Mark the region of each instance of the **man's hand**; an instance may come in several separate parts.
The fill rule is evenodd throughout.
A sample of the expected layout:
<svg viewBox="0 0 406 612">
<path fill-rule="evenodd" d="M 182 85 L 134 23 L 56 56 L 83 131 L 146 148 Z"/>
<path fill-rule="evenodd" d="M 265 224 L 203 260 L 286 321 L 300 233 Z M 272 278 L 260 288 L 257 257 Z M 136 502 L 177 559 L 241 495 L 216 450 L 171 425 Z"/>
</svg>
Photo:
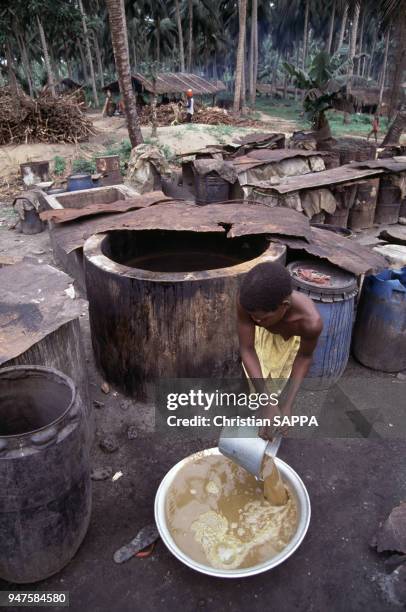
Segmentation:
<svg viewBox="0 0 406 612">
<path fill-rule="evenodd" d="M 266 407 L 261 411 L 260 418 L 269 418 L 272 422 L 275 416 L 279 416 L 282 418 L 285 416 L 291 417 L 291 407 L 289 404 L 285 404 L 283 407 L 270 405 Z M 289 426 L 287 425 L 281 427 L 271 424 L 270 426 L 266 426 L 260 427 L 259 432 L 259 437 L 265 440 L 272 440 L 278 433 L 283 435 L 287 433 Z"/>
<path fill-rule="evenodd" d="M 265 440 L 272 440 L 275 436 L 277 432 L 278 428 L 273 425 L 273 420 L 275 416 L 282 416 L 278 405 L 273 405 L 269 404 L 269 405 L 262 408 L 258 416 L 262 419 L 271 419 L 271 425 L 265 425 L 259 428 L 259 437 Z"/>
</svg>

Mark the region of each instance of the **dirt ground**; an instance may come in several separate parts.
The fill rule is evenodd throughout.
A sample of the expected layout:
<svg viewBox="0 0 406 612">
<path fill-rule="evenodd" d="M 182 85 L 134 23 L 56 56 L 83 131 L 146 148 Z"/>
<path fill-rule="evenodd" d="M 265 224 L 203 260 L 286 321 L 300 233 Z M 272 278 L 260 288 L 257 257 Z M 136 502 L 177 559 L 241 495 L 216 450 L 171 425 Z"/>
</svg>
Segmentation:
<svg viewBox="0 0 406 612">
<path fill-rule="evenodd" d="M 76 556 L 62 572 L 40 583 L 21 586 L 0 581 L 0 590 L 69 591 L 71 611 L 128 612 L 141 609 L 147 612 L 181 609 L 185 611 L 262 610 L 268 607 L 285 612 L 389 612 L 405 608 L 394 591 L 394 576 L 370 544 L 378 525 L 400 501 L 406 499 L 406 439 L 401 408 L 404 403 L 405 384 L 394 375 L 372 372 L 351 359 L 345 375 L 349 395 L 361 394 L 363 403 L 375 410 L 382 410 L 381 425 L 366 439 L 361 427 L 353 433 L 356 438 L 336 438 L 324 435 L 310 439 L 286 439 L 278 455 L 297 471 L 307 486 L 312 504 L 312 517 L 308 534 L 297 552 L 286 562 L 270 572 L 245 580 L 220 580 L 198 574 L 177 561 L 159 540 L 150 558 L 133 558 L 120 566 L 113 562 L 113 553 L 133 538 L 142 527 L 153 522 L 153 502 L 158 485 L 165 474 L 176 462 L 193 452 L 217 444 L 216 438 L 206 439 L 191 430 L 188 440 L 176 431 L 171 435 L 161 436 L 154 431 L 154 406 L 136 403 L 113 389 L 107 395 L 101 391 L 102 377 L 95 367 L 91 347 L 88 316 L 81 319 L 90 387 L 96 423 L 95 443 L 92 453 L 92 468 L 109 467 L 114 473 L 122 470 L 123 476 L 114 482 L 111 478 L 93 483 L 93 511 L 89 531 Z M 39 262 L 53 263 L 48 232 L 27 237 L 7 229 L 13 217 L 9 204 L 0 206 L 0 258 L 29 258 Z M 159 129 L 159 140 L 180 152 L 214 142 L 215 136 L 199 129 L 192 130 L 179 140 L 179 131 L 188 130 L 184 125 Z M 0 159 L 14 168 L 29 152 L 33 159 L 47 158 L 57 153 L 53 146 L 22 146 L 0 151 Z M 100 132 L 90 147 L 102 146 L 113 137 L 117 140 L 127 137 L 122 118 L 113 118 L 100 126 Z M 98 443 L 107 435 L 112 435 L 118 440 L 118 449 L 110 455 L 102 451 Z M 321 410 L 327 401 L 324 394 L 313 394 L 313 410 Z M 128 436 L 129 428 L 136 432 L 136 438 Z M 330 399 L 330 410 L 335 410 L 334 398 Z"/>
</svg>

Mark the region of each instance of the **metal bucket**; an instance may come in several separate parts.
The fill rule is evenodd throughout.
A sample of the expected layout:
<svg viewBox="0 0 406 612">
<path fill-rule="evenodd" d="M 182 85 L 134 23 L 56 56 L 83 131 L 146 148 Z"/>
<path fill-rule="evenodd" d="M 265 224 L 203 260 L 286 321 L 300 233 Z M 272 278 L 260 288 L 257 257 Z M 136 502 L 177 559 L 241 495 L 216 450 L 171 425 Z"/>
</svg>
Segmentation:
<svg viewBox="0 0 406 612">
<path fill-rule="evenodd" d="M 174 541 L 167 525 L 165 508 L 167 494 L 177 474 L 186 464 L 206 456 L 221 454 L 218 448 L 211 448 L 191 455 L 173 466 L 161 482 L 155 497 L 155 519 L 158 530 L 163 541 L 171 553 L 179 560 L 189 567 L 201 573 L 212 576 L 224 578 L 244 578 L 265 572 L 279 565 L 290 557 L 300 545 L 306 534 L 310 522 L 311 508 L 308 492 L 303 482 L 296 472 L 286 463 L 277 457 L 274 459 L 284 481 L 289 487 L 295 499 L 298 511 L 298 521 L 296 531 L 291 541 L 281 552 L 267 561 L 252 567 L 232 570 L 223 570 L 196 562 L 183 552 Z"/>
</svg>

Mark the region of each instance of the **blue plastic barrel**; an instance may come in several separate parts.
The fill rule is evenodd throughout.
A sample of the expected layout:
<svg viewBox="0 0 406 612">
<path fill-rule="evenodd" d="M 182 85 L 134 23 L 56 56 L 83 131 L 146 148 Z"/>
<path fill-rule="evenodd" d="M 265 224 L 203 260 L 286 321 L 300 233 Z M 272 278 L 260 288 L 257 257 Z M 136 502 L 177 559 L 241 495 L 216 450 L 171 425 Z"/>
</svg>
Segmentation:
<svg viewBox="0 0 406 612">
<path fill-rule="evenodd" d="M 397 372 L 406 369 L 406 266 L 398 270 L 387 269 L 378 274 L 366 277 L 363 287 L 357 314 L 356 324 L 354 329 L 353 350 L 355 357 L 364 365 L 375 370 L 387 372 Z"/>
<path fill-rule="evenodd" d="M 314 302 L 323 320 L 323 329 L 313 356 L 313 361 L 304 383 L 304 388 L 318 390 L 327 389 L 337 382 L 342 375 L 347 365 L 350 353 L 352 330 L 354 315 L 354 299 L 358 291 L 356 277 L 351 274 L 336 267 L 318 260 L 308 260 L 290 263 L 287 267 L 291 275 L 294 289 L 308 295 Z M 324 275 L 323 284 L 304 280 L 300 275 L 302 270 L 311 270 Z"/>
<path fill-rule="evenodd" d="M 90 189 L 94 187 L 92 179 L 90 174 L 77 174 L 75 175 L 70 175 L 67 180 L 67 185 L 68 191 L 74 191 L 79 190 Z"/>
</svg>

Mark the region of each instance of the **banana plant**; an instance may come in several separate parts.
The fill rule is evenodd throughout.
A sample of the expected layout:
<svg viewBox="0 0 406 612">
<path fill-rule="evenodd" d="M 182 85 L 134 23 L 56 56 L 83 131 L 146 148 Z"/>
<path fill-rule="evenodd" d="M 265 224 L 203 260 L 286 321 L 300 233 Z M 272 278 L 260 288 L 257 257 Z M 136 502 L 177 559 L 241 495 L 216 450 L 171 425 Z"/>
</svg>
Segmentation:
<svg viewBox="0 0 406 612">
<path fill-rule="evenodd" d="M 322 142 L 332 138 L 329 123 L 325 113 L 330 109 L 353 111 L 353 105 L 350 97 L 346 96 L 345 87 L 345 78 L 348 62 L 337 55 L 330 55 L 325 51 L 321 51 L 312 57 L 307 72 L 288 62 L 284 62 L 283 67 L 292 79 L 295 87 L 304 91 L 303 105 L 305 117 L 310 121 L 315 132 L 317 142 Z"/>
</svg>

